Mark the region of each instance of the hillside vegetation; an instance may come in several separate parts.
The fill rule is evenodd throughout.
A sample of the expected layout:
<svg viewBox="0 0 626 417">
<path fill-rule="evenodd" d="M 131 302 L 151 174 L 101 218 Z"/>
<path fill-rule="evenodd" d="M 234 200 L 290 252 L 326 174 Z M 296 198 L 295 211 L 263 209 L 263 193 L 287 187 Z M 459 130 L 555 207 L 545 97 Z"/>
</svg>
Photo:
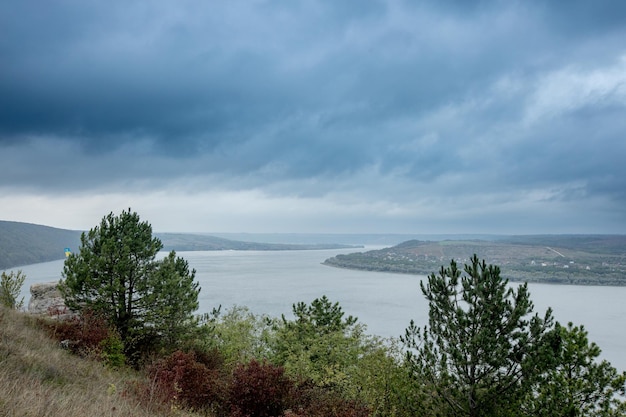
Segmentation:
<svg viewBox="0 0 626 417">
<path fill-rule="evenodd" d="M 95 416 L 134 416 L 138 417 L 179 415 L 177 416 L 193 415 L 179 410 L 175 414 L 159 404 L 149 407 L 128 395 L 128 389 L 140 375 L 128 369 L 118 370 L 107 369 L 101 362 L 79 357 L 60 348 L 59 344 L 52 341 L 43 330 L 37 327 L 35 318 L 0 306 L 0 388 L 0 416 L 55 416 L 72 417 Z"/>
<path fill-rule="evenodd" d="M 0 416 L 147 415 L 189 415 L 195 412 L 207 417 L 311 417 L 508 416 L 626 416 L 626 373 L 620 373 L 606 361 L 599 361 L 600 348 L 588 340 L 585 327 L 555 322 L 550 308 L 541 316 L 535 313 L 526 282 L 514 290 L 500 274 L 500 268 L 474 256 L 460 270 L 454 260 L 420 286 L 429 306 L 429 324 L 411 322 L 401 338 L 385 340 L 367 335 L 365 326 L 325 296 L 292 304 L 293 319 L 251 314 L 244 306 L 221 312 L 221 307 L 201 316 L 194 315 L 200 290 L 194 271 L 173 250 L 165 259 L 156 259 L 164 244 L 152 234 L 151 225 L 131 210 L 105 216 L 99 226 L 82 235 L 80 252 L 70 254 L 65 263 L 65 278 L 58 286 L 66 304 L 37 317 L 16 312 L 15 296 L 23 282 L 18 274 L 2 274 L 3 297 L 0 302 Z M 421 242 L 407 242 L 395 250 L 422 247 Z M 519 253 L 525 244 L 513 243 Z M 553 247 L 547 250 L 565 256 Z M 457 244 L 449 241 L 443 247 Z"/>
<path fill-rule="evenodd" d="M 316 417 L 395 417 L 457 415 L 580 416 L 624 416 L 624 374 L 620 374 L 605 361 L 598 361 L 599 348 L 588 340 L 582 327 L 550 327 L 543 333 L 546 342 L 556 341 L 551 337 L 558 331 L 560 343 L 545 345 L 550 350 L 540 350 L 542 357 L 520 355 L 533 363 L 532 371 L 557 359 L 556 365 L 544 371 L 527 392 L 526 384 L 510 384 L 507 395 L 500 395 L 497 376 L 509 374 L 496 366 L 485 367 L 501 349 L 516 349 L 516 344 L 505 343 L 524 330 L 528 322 L 520 321 L 511 326 L 498 315 L 478 314 L 458 308 L 450 315 L 466 313 L 473 320 L 471 324 L 453 319 L 440 324 L 468 326 L 447 333 L 448 337 L 462 337 L 457 343 L 445 345 L 460 351 L 460 356 L 448 356 L 454 360 L 466 360 L 471 341 L 487 346 L 471 364 L 490 373 L 469 384 L 457 375 L 447 375 L 441 380 L 431 370 L 441 363 L 438 355 L 428 356 L 435 364 L 422 363 L 427 357 L 419 353 L 420 344 L 412 343 L 404 356 L 396 343 L 386 344 L 363 333 L 363 328 L 352 315 L 346 318 L 340 306 L 323 297 L 308 305 L 302 302 L 293 305 L 295 320 L 254 315 L 242 307 L 235 307 L 224 314 L 214 313 L 210 319 L 174 346 L 151 353 L 140 369 L 130 369 L 116 351 L 106 321 L 92 314 L 67 319 L 33 316 L 0 307 L 0 417 L 29 416 L 69 417 L 95 416 Z M 462 411 L 454 415 L 439 395 L 452 394 L 464 401 L 468 388 L 473 393 L 495 393 L 506 401 L 490 412 L 474 414 Z M 506 311 L 515 311 L 507 301 L 518 300 L 507 293 L 502 298 L 490 297 L 489 309 L 504 307 Z M 507 327 L 511 337 L 490 329 L 489 324 L 494 323 Z M 406 337 L 418 330 L 411 321 Z M 462 336 L 468 332 L 481 334 L 482 338 Z M 485 344 L 485 338 L 497 339 L 495 345 Z M 474 397 L 467 403 L 485 406 Z M 461 372 L 468 366 L 450 367 Z M 479 302 L 469 308 L 481 307 Z"/>
<path fill-rule="evenodd" d="M 607 235 L 520 236 L 503 237 L 499 240 L 459 240 L 427 241 L 411 240 L 389 248 L 342 255 L 327 259 L 324 264 L 332 266 L 361 270 L 427 275 L 438 270 L 439 266 L 453 259 L 461 264 L 467 263 L 469 254 L 476 254 L 491 264 L 500 265 L 503 276 L 513 281 L 520 281 L 588 285 L 626 285 L 626 236 Z"/>
</svg>

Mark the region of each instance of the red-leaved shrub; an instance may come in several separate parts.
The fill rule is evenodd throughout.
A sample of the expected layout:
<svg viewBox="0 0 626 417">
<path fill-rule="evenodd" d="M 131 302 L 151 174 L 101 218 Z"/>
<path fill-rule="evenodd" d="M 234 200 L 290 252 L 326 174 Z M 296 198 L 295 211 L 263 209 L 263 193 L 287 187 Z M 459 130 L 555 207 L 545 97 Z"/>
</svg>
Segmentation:
<svg viewBox="0 0 626 417">
<path fill-rule="evenodd" d="M 203 363 L 198 361 L 195 354 L 178 351 L 157 362 L 148 369 L 148 375 L 154 383 L 149 388 L 159 400 L 165 403 L 177 404 L 193 410 L 208 409 L 217 410 L 222 409 L 226 399 L 227 391 L 227 381 L 221 374 L 219 369 L 211 369 Z"/>
<path fill-rule="evenodd" d="M 366 405 L 354 400 L 345 399 L 342 395 L 326 387 L 321 387 L 316 385 L 309 381 L 298 384 L 293 394 L 293 404 L 290 410 L 286 411 L 283 417 L 368 417 L 370 413 L 369 409 Z"/>
<path fill-rule="evenodd" d="M 61 342 L 64 347 L 77 354 L 85 356 L 91 354 L 101 354 L 102 341 L 115 336 L 115 332 L 110 327 L 105 318 L 90 310 L 83 310 L 80 315 L 75 315 L 65 319 L 51 320 L 42 319 L 41 324 L 53 338 Z"/>
<path fill-rule="evenodd" d="M 264 362 L 260 363 L 253 359 L 247 364 L 240 364 L 234 369 L 230 392 L 231 417 L 277 417 L 283 415 L 284 411 L 291 405 L 291 395 L 294 388 L 294 383 L 284 372 L 284 368 Z"/>
</svg>

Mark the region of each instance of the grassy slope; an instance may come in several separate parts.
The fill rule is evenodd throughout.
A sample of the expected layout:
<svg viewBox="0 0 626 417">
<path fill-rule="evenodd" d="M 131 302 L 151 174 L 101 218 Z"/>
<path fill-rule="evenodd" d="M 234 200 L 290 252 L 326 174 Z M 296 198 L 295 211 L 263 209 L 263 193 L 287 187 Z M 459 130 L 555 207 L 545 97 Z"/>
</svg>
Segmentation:
<svg viewBox="0 0 626 417">
<path fill-rule="evenodd" d="M 105 368 L 101 363 L 77 357 L 61 349 L 38 328 L 34 324 L 34 319 L 28 315 L 0 307 L 0 417 L 17 416 L 81 417 L 86 416 L 134 416 L 139 417 L 158 416 L 166 416 L 174 414 L 162 409 L 141 407 L 130 395 L 125 394 L 125 389 L 131 381 L 139 377 L 127 371 L 113 371 Z M 177 410 L 176 415 L 180 416 L 191 415 Z"/>
</svg>

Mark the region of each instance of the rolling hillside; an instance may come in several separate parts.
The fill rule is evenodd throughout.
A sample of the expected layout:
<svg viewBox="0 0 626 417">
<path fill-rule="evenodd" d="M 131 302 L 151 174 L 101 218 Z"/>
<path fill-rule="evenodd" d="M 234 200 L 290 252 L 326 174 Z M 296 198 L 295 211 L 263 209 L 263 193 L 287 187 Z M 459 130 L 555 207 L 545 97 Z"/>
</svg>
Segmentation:
<svg viewBox="0 0 626 417">
<path fill-rule="evenodd" d="M 64 248 L 68 247 L 73 250 L 79 250 L 81 231 L 74 231 L 26 223 L 7 221 L 0 221 L 0 271 L 7 269 L 35 263 L 45 262 L 64 258 Z M 347 248 L 355 246 L 325 243 L 296 244 L 264 243 L 237 241 L 203 234 L 155 233 L 154 235 L 161 240 L 166 251 L 174 250 L 179 251 L 214 250 L 308 250 Z"/>
<path fill-rule="evenodd" d="M 514 281 L 521 281 L 589 285 L 626 285 L 626 236 L 578 235 L 561 235 L 557 236 L 513 236 L 491 241 L 481 240 L 457 240 L 427 241 L 411 240 L 389 248 L 336 256 L 325 261 L 325 265 L 354 269 L 425 275 L 438 272 L 441 266 L 448 266 L 452 258 L 461 266 L 474 254 L 488 263 L 500 266 L 503 276 Z"/>
<path fill-rule="evenodd" d="M 80 242 L 80 231 L 74 231 L 27 223 L 7 221 L 0 221 L 0 270 L 8 269 L 13 267 L 60 259 L 64 257 L 64 247 L 77 248 Z"/>
</svg>

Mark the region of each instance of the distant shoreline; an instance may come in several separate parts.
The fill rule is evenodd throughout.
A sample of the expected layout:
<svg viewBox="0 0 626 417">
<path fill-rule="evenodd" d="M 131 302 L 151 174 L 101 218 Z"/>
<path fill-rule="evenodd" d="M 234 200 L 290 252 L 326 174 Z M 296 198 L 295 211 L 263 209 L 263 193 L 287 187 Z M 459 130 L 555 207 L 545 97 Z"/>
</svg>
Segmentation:
<svg viewBox="0 0 626 417">
<path fill-rule="evenodd" d="M 512 282 L 522 282 L 567 285 L 626 286 L 626 237 L 609 236 L 605 237 L 549 237 L 543 238 L 534 236 L 525 239 L 518 237 L 509 241 L 483 241 L 479 240 L 463 241 L 408 241 L 389 248 L 339 255 L 326 259 L 322 265 L 362 271 L 370 271 L 425 276 L 438 272 L 442 266 L 447 266 L 453 258 L 461 268 L 467 262 L 470 255 L 476 254 L 490 264 L 500 267 L 502 277 Z"/>
</svg>

